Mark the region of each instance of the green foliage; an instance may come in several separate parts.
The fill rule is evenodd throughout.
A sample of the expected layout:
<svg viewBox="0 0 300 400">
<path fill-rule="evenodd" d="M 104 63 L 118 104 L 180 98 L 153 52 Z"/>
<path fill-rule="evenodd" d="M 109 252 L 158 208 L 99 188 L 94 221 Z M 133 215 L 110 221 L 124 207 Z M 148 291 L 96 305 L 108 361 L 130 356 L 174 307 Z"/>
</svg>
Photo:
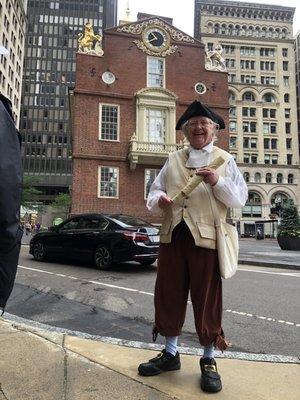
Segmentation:
<svg viewBox="0 0 300 400">
<path fill-rule="evenodd" d="M 285 206 L 284 205 L 283 210 L 281 215 L 281 219 L 280 223 L 278 227 L 278 236 L 281 237 L 300 237 L 300 219 L 298 211 L 292 200 L 289 200 Z"/>
<path fill-rule="evenodd" d="M 67 217 L 70 208 L 71 202 L 71 198 L 69 194 L 65 193 L 60 193 L 55 199 L 51 206 L 55 209 L 56 209 L 58 214 L 63 216 L 64 218 Z"/>
<path fill-rule="evenodd" d="M 21 205 L 26 207 L 27 206 L 37 201 L 38 195 L 42 193 L 34 186 L 38 186 L 39 181 L 37 177 L 31 176 L 24 176 L 23 179 L 23 186 L 21 198 Z"/>
</svg>

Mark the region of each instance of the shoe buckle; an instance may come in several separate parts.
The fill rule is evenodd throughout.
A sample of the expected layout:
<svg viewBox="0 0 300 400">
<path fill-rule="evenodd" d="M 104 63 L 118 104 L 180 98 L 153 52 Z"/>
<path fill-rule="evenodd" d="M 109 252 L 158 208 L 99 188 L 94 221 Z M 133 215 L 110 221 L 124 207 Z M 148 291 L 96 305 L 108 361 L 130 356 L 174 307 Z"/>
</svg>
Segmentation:
<svg viewBox="0 0 300 400">
<path fill-rule="evenodd" d="M 217 369 L 215 365 L 204 365 L 204 370 L 206 371 L 217 372 Z"/>
</svg>

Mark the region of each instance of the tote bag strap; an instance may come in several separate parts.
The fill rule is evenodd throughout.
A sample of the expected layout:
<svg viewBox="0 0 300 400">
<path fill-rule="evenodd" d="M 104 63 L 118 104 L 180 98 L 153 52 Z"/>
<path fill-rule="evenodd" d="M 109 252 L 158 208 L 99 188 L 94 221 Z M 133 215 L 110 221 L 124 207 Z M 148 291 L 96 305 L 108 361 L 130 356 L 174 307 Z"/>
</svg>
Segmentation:
<svg viewBox="0 0 300 400">
<path fill-rule="evenodd" d="M 210 201 L 213 215 L 215 224 L 215 226 L 221 226 L 221 223 L 220 216 L 216 201 L 212 190 L 210 186 L 211 185 L 207 185 L 203 182 L 204 187 L 208 194 Z"/>
</svg>

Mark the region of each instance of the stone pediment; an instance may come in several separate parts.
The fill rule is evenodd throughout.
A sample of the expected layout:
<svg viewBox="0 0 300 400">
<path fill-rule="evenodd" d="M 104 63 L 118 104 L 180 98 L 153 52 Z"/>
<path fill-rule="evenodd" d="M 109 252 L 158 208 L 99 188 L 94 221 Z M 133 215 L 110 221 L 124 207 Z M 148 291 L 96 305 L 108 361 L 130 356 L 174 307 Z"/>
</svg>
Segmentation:
<svg viewBox="0 0 300 400">
<path fill-rule="evenodd" d="M 178 97 L 175 93 L 167 89 L 156 87 L 158 88 L 144 88 L 135 93 L 135 96 L 141 98 L 148 98 L 162 100 L 169 100 L 176 101 Z"/>
<path fill-rule="evenodd" d="M 176 42 L 181 43 L 179 42 L 188 43 L 201 43 L 196 39 L 180 30 L 169 24 L 164 20 L 160 18 L 156 17 L 149 18 L 134 22 L 132 22 L 116 27 L 107 29 L 108 32 L 115 32 L 133 35 L 141 36 L 144 30 L 153 26 L 162 28 L 169 33 L 171 39 Z"/>
<path fill-rule="evenodd" d="M 134 22 L 127 23 L 116 27 L 108 29 L 104 32 L 108 33 L 123 34 L 132 38 L 133 38 L 133 42 L 138 48 L 140 50 L 150 56 L 165 57 L 174 54 L 178 51 L 178 44 L 190 44 L 204 47 L 202 43 L 196 39 L 176 28 L 165 20 L 159 17 L 152 16 L 154 17 L 147 18 Z"/>
</svg>

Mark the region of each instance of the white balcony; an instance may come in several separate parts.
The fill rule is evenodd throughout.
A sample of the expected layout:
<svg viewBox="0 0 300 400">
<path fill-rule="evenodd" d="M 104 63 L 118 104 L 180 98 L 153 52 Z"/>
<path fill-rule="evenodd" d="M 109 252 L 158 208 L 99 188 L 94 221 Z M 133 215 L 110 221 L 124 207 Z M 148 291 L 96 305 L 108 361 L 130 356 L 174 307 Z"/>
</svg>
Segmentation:
<svg viewBox="0 0 300 400">
<path fill-rule="evenodd" d="M 183 148 L 185 144 L 182 142 L 178 144 L 176 143 L 168 143 L 146 142 L 138 141 L 136 136 L 134 134 L 131 138 L 128 159 L 129 157 L 131 171 L 135 169 L 137 164 L 151 165 L 155 165 L 162 166 L 170 153 Z"/>
</svg>

